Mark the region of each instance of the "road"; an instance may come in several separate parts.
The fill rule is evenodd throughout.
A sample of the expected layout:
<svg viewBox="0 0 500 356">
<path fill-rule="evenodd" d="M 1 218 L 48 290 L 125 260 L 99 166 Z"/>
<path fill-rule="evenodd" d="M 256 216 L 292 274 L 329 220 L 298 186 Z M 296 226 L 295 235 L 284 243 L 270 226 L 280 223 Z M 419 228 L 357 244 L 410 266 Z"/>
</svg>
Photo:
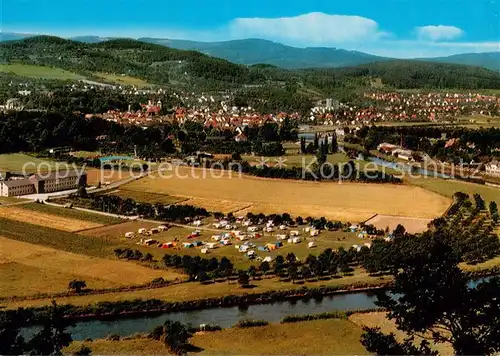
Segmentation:
<svg viewBox="0 0 500 356">
<path fill-rule="evenodd" d="M 178 227 L 197 230 L 201 230 L 215 232 L 219 233 L 225 230 L 201 226 L 199 227 L 191 225 L 163 221 L 148 219 L 139 218 L 139 216 L 128 216 L 110 213 L 89 209 L 77 207 L 73 207 L 72 209 L 100 215 L 105 216 L 119 218 L 124 220 L 135 221 L 139 221 L 147 223 L 162 225 L 167 224 Z M 45 202 L 45 204 L 64 209 L 64 205 L 49 202 Z"/>
</svg>

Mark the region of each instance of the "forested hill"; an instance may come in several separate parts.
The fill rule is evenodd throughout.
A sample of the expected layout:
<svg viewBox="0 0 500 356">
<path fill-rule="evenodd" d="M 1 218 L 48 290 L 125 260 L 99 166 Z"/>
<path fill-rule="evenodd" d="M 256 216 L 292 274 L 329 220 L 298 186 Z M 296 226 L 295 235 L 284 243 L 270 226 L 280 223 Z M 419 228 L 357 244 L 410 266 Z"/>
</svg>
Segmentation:
<svg viewBox="0 0 500 356">
<path fill-rule="evenodd" d="M 473 89 L 489 88 L 500 89 L 500 73 L 476 67 L 449 64 L 402 60 L 380 62 L 345 68 L 294 70 L 288 70 L 266 65 L 257 65 L 249 66 L 241 65 L 193 51 L 172 49 L 164 46 L 130 39 L 115 39 L 97 43 L 85 43 L 48 36 L 36 36 L 17 41 L 0 43 L 0 63 L 7 64 L 17 63 L 61 68 L 91 78 L 102 78 L 102 73 L 141 78 L 149 83 L 194 89 L 206 90 L 236 88 L 253 91 L 256 96 L 262 97 L 262 93 L 279 90 L 288 93 L 297 93 L 322 97 L 370 87 L 376 78 L 382 80 L 376 82 L 386 88 Z"/>
<path fill-rule="evenodd" d="M 307 48 L 298 48 L 289 46 L 279 43 L 261 39 L 248 39 L 219 42 L 197 42 L 193 41 L 147 38 L 140 38 L 139 40 L 150 43 L 154 43 L 174 48 L 188 50 L 196 50 L 209 55 L 226 59 L 232 62 L 249 65 L 260 63 L 273 65 L 288 69 L 319 68 L 332 68 L 352 66 L 380 61 L 389 59 L 382 57 L 368 54 L 363 52 L 332 48 L 313 47 Z"/>
<path fill-rule="evenodd" d="M 380 78 L 385 85 L 400 89 L 411 88 L 422 88 L 426 89 L 447 88 L 460 88 L 467 89 L 490 88 L 500 89 L 500 73 L 479 67 L 455 64 L 426 62 L 417 60 L 392 60 L 361 65 L 354 67 L 334 69 L 325 71 L 352 77 L 363 77 Z"/>
<path fill-rule="evenodd" d="M 0 44 L 0 59 L 2 63 L 13 63 L 20 62 L 24 64 L 51 66 L 89 76 L 96 72 L 103 72 L 136 77 L 144 79 L 150 83 L 161 84 L 166 84 L 170 82 L 180 82 L 188 84 L 195 84 L 201 80 L 207 85 L 211 83 L 225 85 L 247 83 L 255 83 L 263 80 L 244 66 L 234 64 L 225 60 L 207 56 L 198 52 L 178 50 L 129 39 L 118 39 L 97 43 L 88 44 L 49 36 L 38 36 L 17 41 L 7 42 Z"/>
</svg>

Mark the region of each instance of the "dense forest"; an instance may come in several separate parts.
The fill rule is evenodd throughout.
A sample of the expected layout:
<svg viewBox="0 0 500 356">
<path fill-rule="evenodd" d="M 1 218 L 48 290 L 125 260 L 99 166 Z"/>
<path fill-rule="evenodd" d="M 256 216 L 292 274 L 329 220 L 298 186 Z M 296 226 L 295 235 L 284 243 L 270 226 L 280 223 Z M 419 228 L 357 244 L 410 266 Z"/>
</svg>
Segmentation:
<svg viewBox="0 0 500 356">
<path fill-rule="evenodd" d="M 266 88 L 270 85 L 275 90 L 287 88 L 286 93 L 294 95 L 306 94 L 311 95 L 339 95 L 360 88 L 368 88 L 373 78 L 380 78 L 384 86 L 396 88 L 452 88 L 463 89 L 500 88 L 500 74 L 492 71 L 476 67 L 417 61 L 387 61 L 348 68 L 296 70 L 286 70 L 270 66 L 255 65 L 249 66 L 240 65 L 192 51 L 177 50 L 159 45 L 128 39 L 119 39 L 89 44 L 48 36 L 37 36 L 18 41 L 11 41 L 0 44 L 0 63 L 20 63 L 61 68 L 93 79 L 98 72 L 132 76 L 141 78 L 153 84 L 188 87 L 209 90 L 219 90 L 231 88 L 245 89 L 245 96 L 248 100 L 255 96 L 255 89 L 259 94 L 261 86 L 267 94 L 274 92 Z M 265 98 L 270 95 L 261 95 L 258 98 Z"/>
</svg>

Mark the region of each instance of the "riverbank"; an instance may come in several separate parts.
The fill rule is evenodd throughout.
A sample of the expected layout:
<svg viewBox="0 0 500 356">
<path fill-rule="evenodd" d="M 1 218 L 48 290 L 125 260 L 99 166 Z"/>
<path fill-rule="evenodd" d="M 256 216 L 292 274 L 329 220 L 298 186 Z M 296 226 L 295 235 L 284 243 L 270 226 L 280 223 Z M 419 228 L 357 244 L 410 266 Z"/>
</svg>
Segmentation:
<svg viewBox="0 0 500 356">
<path fill-rule="evenodd" d="M 309 300 L 313 299 L 321 303 L 325 297 L 334 302 L 341 299 L 341 304 L 323 305 L 324 311 L 328 311 L 331 309 L 344 311 L 374 308 L 373 295 L 368 293 L 388 287 L 388 283 L 384 285 L 374 286 L 358 284 L 343 289 L 339 287 L 328 287 L 310 288 L 304 287 L 294 290 L 278 291 L 239 295 L 227 295 L 216 298 L 210 298 L 199 300 L 191 300 L 175 302 L 169 302 L 156 299 L 140 299 L 118 302 L 105 302 L 80 306 L 64 304 L 61 310 L 65 317 L 81 324 L 87 322 L 91 323 L 95 320 L 118 321 L 133 318 L 154 319 L 158 316 L 176 314 L 182 320 L 190 314 L 185 312 L 205 311 L 210 315 L 219 311 L 233 307 L 247 309 L 252 306 L 261 307 L 267 311 L 261 316 L 267 320 L 274 321 L 281 320 L 281 317 L 297 313 L 291 308 L 285 312 L 277 313 L 272 316 L 279 319 L 269 319 L 273 309 L 270 304 L 286 302 L 293 306 L 300 300 L 307 304 Z M 35 325 L 50 312 L 50 307 L 45 306 L 34 308 L 28 308 L 18 309 L 18 319 L 25 320 L 26 326 Z M 234 316 L 222 323 L 223 315 L 212 320 L 223 327 L 230 327 L 237 322 L 238 318 Z M 206 316 L 202 317 L 196 321 L 202 323 L 207 322 Z M 299 314 L 307 314 L 311 312 L 307 308 Z M 143 329 L 121 335 L 130 335 Z M 356 304 L 356 295 L 360 296 L 359 302 Z M 346 302 L 346 298 L 352 299 L 352 303 Z"/>
<path fill-rule="evenodd" d="M 275 323 L 260 327 L 242 328 L 235 327 L 214 332 L 198 332 L 189 341 L 193 348 L 194 352 L 202 354 L 237 354 L 241 355 L 262 354 L 274 355 L 293 354 L 369 354 L 360 343 L 362 328 L 349 320 L 337 319 L 330 319 L 284 324 Z M 167 350 L 162 342 L 143 337 L 124 338 L 119 341 L 113 341 L 102 339 L 84 342 L 74 342 L 63 352 L 67 354 L 75 353 L 83 345 L 90 347 L 94 354 L 147 355 L 154 354 L 166 354 Z"/>
<path fill-rule="evenodd" d="M 197 282 L 184 283 L 153 289 L 101 294 L 75 295 L 55 299 L 60 304 L 70 304 L 76 306 L 82 306 L 106 302 L 113 303 L 129 301 L 138 299 L 142 300 L 157 299 L 166 302 L 177 302 L 196 301 L 213 298 L 220 298 L 231 295 L 237 296 L 276 292 L 293 292 L 305 287 L 310 289 L 322 287 L 340 289 L 350 289 L 357 286 L 375 287 L 387 284 L 392 280 L 390 276 L 373 277 L 364 272 L 356 271 L 354 275 L 324 280 L 311 281 L 301 284 L 276 280 L 275 278 L 264 278 L 260 280 L 251 281 L 253 288 L 242 288 L 237 282 L 224 282 L 205 285 Z M 49 306 L 54 298 L 43 298 L 45 299 L 21 300 L 12 301 L 6 300 L 0 302 L 0 306 L 9 309 Z"/>
</svg>

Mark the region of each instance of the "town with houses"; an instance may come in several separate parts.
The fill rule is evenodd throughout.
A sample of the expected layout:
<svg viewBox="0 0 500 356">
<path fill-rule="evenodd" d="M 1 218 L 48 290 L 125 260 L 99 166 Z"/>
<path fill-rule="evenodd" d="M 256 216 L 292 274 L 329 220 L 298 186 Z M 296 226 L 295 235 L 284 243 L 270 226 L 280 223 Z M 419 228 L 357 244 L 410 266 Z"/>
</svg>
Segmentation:
<svg viewBox="0 0 500 356">
<path fill-rule="evenodd" d="M 78 356 L 105 355 L 500 355 L 500 90 L 499 53 L 493 52 L 498 1 L 459 3 L 448 0 L 408 5 L 409 1 L 385 0 L 369 3 L 316 1 L 299 6 L 312 12 L 300 14 L 293 3 L 228 4 L 148 1 L 147 5 L 131 0 L 52 4 L 31 0 L 3 1 L 5 28 L 25 31 L 0 33 L 0 355 L 43 355 Z M 195 37 L 218 38 L 215 43 Z M 400 21 L 389 20 L 396 10 Z"/>
</svg>

